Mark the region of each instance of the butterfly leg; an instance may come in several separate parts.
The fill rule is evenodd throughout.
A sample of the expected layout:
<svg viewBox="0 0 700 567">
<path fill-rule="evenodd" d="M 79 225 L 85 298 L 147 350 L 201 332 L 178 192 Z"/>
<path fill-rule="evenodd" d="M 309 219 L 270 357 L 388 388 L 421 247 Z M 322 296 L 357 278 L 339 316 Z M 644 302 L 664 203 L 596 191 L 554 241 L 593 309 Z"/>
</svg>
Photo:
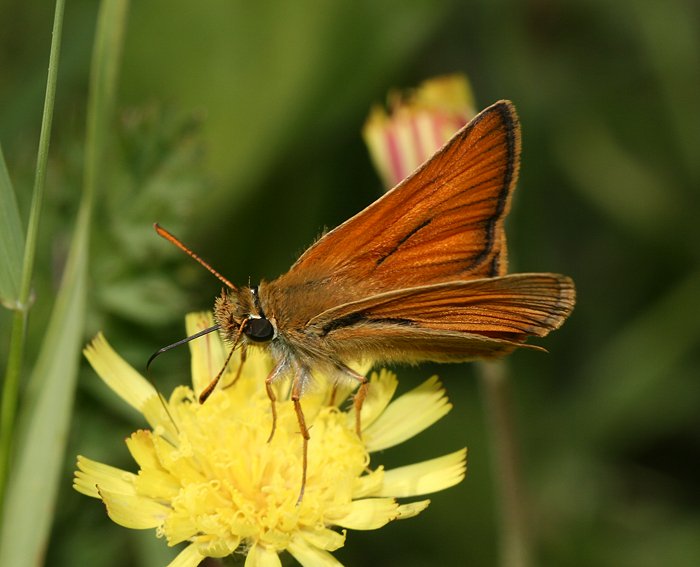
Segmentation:
<svg viewBox="0 0 700 567">
<path fill-rule="evenodd" d="M 278 362 L 268 376 L 265 381 L 266 392 L 271 403 L 272 425 L 270 435 L 267 441 L 269 443 L 273 439 L 276 428 L 277 417 L 276 406 L 276 397 L 272 385 L 273 383 L 282 372 L 285 371 L 287 366 L 284 360 Z"/>
<path fill-rule="evenodd" d="M 361 411 L 368 392 L 369 384 L 367 377 L 360 374 L 343 364 L 338 364 L 338 368 L 344 373 L 360 383 L 354 397 L 355 419 L 356 432 L 359 438 L 361 436 Z"/>
<path fill-rule="evenodd" d="M 208 399 L 220 380 L 228 365 L 239 341 L 244 328 L 244 324 L 240 324 L 235 340 L 232 345 L 228 355 L 222 368 L 216 376 L 199 395 L 199 402 L 204 403 Z M 242 354 L 241 366 L 239 368 L 236 379 L 238 378 L 243 363 L 245 350 L 245 345 L 243 345 L 244 350 Z"/>
<path fill-rule="evenodd" d="M 292 388 L 291 398 L 293 402 L 301 434 L 303 439 L 302 462 L 302 479 L 300 492 L 297 501 L 297 506 L 301 503 L 304 494 L 307 476 L 308 456 L 308 444 L 310 437 L 309 431 L 306 425 L 305 418 L 300 400 L 302 394 L 303 374 L 304 370 L 300 370 L 295 375 Z"/>
<path fill-rule="evenodd" d="M 335 401 L 337 394 L 338 388 L 338 384 L 339 383 L 335 382 L 332 387 L 330 397 L 328 404 L 329 406 L 333 406 L 335 405 Z"/>
<path fill-rule="evenodd" d="M 219 382 L 221 377 L 225 371 L 229 363 L 235 348 L 231 348 L 231 349 L 222 368 L 215 377 L 199 395 L 199 400 L 200 404 L 204 403 L 208 398 L 211 394 Z"/>
<path fill-rule="evenodd" d="M 243 367 L 246 361 L 247 357 L 247 348 L 244 343 L 241 348 L 241 354 L 240 363 L 234 379 L 229 383 L 222 387 L 226 389 L 233 386 L 239 379 L 241 375 Z"/>
</svg>

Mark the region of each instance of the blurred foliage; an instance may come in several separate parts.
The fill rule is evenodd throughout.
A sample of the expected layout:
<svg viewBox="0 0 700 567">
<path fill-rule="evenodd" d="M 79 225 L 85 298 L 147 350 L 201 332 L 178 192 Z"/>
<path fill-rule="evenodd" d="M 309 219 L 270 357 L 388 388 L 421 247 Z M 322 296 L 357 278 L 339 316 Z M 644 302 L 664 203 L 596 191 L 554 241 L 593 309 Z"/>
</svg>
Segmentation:
<svg viewBox="0 0 700 567">
<path fill-rule="evenodd" d="M 517 422 L 539 565 L 692 566 L 700 561 L 700 502 L 696 485 L 700 472 L 700 243 L 700 162 L 696 156 L 700 143 L 700 7 L 691 0 L 483 1 L 469 5 L 445 0 L 322 3 L 307 1 L 269 4 L 207 0 L 198 3 L 157 0 L 132 3 L 106 184 L 96 205 L 91 261 L 89 334 L 103 328 L 112 344 L 138 369 L 156 348 L 181 337 L 185 312 L 208 307 L 219 286 L 212 277 L 151 232 L 156 220 L 173 231 L 231 279 L 243 283 L 281 274 L 324 226 L 334 226 L 376 198 L 381 189 L 362 145 L 359 130 L 371 104 L 383 100 L 389 88 L 410 86 L 438 73 L 468 73 L 481 107 L 502 97 L 515 101 L 523 124 L 523 166 L 508 229 L 513 271 L 558 271 L 574 276 L 580 293 L 577 308 L 565 327 L 544 342 L 551 354 L 518 353 L 510 358 Z M 480 392 L 471 367 L 426 366 L 398 370 L 405 388 L 434 372 L 443 378 L 456 408 L 440 425 L 400 449 L 412 454 L 383 454 L 388 465 L 426 457 L 425 444 L 438 453 L 469 445 L 469 474 L 461 486 L 436 496 L 425 514 L 374 533 L 351 533 L 338 558 L 349 565 L 494 565 L 497 561 L 496 507 Z M 87 500 L 70 489 L 75 454 L 133 469 L 122 439 L 142 423 L 113 399 L 89 368 L 83 369 L 52 539 L 46 554 L 48 565 L 150 566 L 164 563 L 164 542 L 112 525 L 99 504 Z M 30 321 L 28 365 L 32 367 L 73 228 L 81 182 L 87 80 L 96 13 L 94 1 L 68 2 L 47 191 L 35 280 L 36 302 Z M 25 224 L 36 151 L 52 16 L 52 3 L 0 3 L 0 139 Z M 164 391 L 187 378 L 188 353 L 183 349 L 158 359 L 152 377 Z M 4 360 L 9 313 L 1 311 L 0 357 Z"/>
</svg>

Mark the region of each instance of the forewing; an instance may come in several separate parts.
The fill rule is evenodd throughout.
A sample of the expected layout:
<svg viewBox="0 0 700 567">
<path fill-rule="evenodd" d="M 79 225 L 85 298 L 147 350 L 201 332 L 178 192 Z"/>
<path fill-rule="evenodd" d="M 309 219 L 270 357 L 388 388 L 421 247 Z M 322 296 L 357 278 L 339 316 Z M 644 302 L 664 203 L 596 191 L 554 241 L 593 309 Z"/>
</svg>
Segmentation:
<svg viewBox="0 0 700 567">
<path fill-rule="evenodd" d="M 462 359 L 484 356 L 503 354 L 521 343 L 529 336 L 542 336 L 559 327 L 572 311 L 575 299 L 574 285 L 570 278 L 555 274 L 515 274 L 502 277 L 444 283 L 384 293 L 330 309 L 312 319 L 306 328 L 333 344 L 333 350 L 341 354 L 355 350 L 377 358 L 387 347 L 396 351 L 389 359 L 458 360 L 459 349 L 463 348 Z"/>
<path fill-rule="evenodd" d="M 357 296 L 345 291 L 370 290 L 374 293 L 447 281 L 497 276 L 505 273 L 505 242 L 503 220 L 509 208 L 510 196 L 516 181 L 519 164 L 520 142 L 519 124 L 513 104 L 502 100 L 481 112 L 415 173 L 358 214 L 325 235 L 307 250 L 277 284 L 290 290 L 313 281 L 322 284 L 329 298 L 329 304 L 347 301 Z"/>
</svg>

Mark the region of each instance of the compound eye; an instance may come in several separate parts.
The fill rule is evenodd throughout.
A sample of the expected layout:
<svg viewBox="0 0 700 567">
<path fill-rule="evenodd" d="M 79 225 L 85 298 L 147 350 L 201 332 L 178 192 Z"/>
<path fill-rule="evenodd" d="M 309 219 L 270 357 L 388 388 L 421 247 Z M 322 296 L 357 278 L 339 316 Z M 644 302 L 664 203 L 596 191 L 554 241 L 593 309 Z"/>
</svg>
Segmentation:
<svg viewBox="0 0 700 567">
<path fill-rule="evenodd" d="M 270 340 L 274 337 L 274 328 L 271 322 L 265 318 L 252 318 L 247 321 L 243 331 L 246 336 L 251 340 L 255 342 L 266 342 Z"/>
</svg>

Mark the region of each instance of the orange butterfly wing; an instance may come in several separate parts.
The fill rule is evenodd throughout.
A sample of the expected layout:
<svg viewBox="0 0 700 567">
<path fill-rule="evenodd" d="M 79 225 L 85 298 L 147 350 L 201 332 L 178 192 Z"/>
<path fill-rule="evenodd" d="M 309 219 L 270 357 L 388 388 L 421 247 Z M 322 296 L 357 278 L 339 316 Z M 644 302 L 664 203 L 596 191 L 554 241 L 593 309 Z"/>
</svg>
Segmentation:
<svg viewBox="0 0 700 567">
<path fill-rule="evenodd" d="M 313 318 L 306 328 L 324 338 L 341 357 L 362 354 L 371 358 L 394 360 L 465 360 L 479 356 L 495 356 L 512 350 L 530 335 L 543 336 L 560 326 L 573 310 L 575 298 L 574 285 L 570 278 L 555 274 L 533 273 L 474 280 L 451 282 L 388 292 L 335 307 Z"/>
<path fill-rule="evenodd" d="M 323 287 L 328 301 L 314 313 L 309 312 L 310 317 L 331 306 L 353 300 L 360 296 L 392 290 L 447 281 L 497 276 L 506 272 L 503 220 L 510 206 L 510 197 L 517 179 L 520 150 L 520 127 L 514 107 L 510 102 L 501 101 L 482 111 L 416 172 L 365 209 L 322 237 L 303 254 L 287 273 L 272 283 L 291 291 L 317 283 Z"/>
</svg>

